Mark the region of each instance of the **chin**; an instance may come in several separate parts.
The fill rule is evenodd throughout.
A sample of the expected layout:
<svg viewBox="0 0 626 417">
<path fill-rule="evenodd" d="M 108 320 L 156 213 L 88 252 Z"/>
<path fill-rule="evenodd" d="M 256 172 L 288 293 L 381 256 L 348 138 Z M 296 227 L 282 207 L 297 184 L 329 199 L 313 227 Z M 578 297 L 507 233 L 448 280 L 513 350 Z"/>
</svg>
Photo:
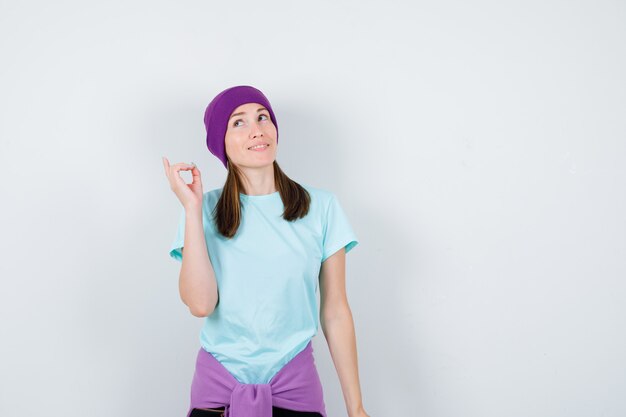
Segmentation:
<svg viewBox="0 0 626 417">
<path fill-rule="evenodd" d="M 272 166 L 274 161 L 274 159 L 273 159 L 269 161 L 257 161 L 259 160 L 253 161 L 248 161 L 243 165 L 245 166 L 253 168 L 261 168 L 267 166 Z"/>
</svg>

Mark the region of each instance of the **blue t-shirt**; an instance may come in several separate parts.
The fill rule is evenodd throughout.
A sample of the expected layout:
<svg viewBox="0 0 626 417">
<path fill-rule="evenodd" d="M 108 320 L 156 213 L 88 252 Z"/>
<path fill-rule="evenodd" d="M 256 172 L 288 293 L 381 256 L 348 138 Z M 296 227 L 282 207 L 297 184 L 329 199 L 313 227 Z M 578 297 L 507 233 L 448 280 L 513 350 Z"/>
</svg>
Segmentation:
<svg viewBox="0 0 626 417">
<path fill-rule="evenodd" d="M 282 218 L 283 204 L 278 191 L 264 195 L 241 195 L 242 221 L 234 237 L 228 240 L 216 230 L 211 214 L 222 192 L 222 187 L 206 192 L 203 197 L 203 226 L 210 259 L 215 272 L 219 295 L 219 301 L 213 313 L 205 318 L 200 335 L 200 346 L 210 353 L 241 383 L 268 383 L 277 372 L 303 349 L 318 330 L 319 315 L 316 294 L 321 263 L 344 246 L 346 253 L 358 244 L 357 238 L 340 204 L 332 192 L 301 184 L 311 195 L 310 210 L 306 216 L 291 222 Z M 183 208 L 180 215 L 178 229 L 169 253 L 175 259 L 182 261 L 181 249 L 184 245 L 185 213 Z"/>
</svg>

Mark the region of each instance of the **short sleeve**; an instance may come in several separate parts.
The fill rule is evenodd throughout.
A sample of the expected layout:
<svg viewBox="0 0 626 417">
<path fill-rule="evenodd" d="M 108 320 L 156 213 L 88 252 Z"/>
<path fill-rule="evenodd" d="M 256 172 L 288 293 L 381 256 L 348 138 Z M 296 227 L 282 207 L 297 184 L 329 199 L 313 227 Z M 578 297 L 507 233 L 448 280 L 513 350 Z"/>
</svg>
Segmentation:
<svg viewBox="0 0 626 417">
<path fill-rule="evenodd" d="M 331 197 L 326 212 L 323 231 L 323 249 L 321 262 L 323 262 L 329 257 L 345 246 L 345 252 L 347 253 L 358 244 L 358 240 L 351 226 L 347 217 L 335 195 L 331 193 Z"/>
<path fill-rule="evenodd" d="M 182 253 L 181 249 L 183 248 L 184 244 L 185 220 L 185 211 L 182 207 L 179 217 L 178 225 L 174 239 L 170 246 L 169 255 L 174 259 L 182 262 Z"/>
</svg>

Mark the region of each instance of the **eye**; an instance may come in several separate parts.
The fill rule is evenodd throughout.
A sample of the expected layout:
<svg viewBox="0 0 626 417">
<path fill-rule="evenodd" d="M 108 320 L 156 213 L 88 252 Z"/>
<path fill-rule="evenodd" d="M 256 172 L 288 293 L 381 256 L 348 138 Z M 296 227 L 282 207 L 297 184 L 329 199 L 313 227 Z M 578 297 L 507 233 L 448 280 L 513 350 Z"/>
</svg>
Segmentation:
<svg viewBox="0 0 626 417">
<path fill-rule="evenodd" d="M 234 123 L 233 121 L 233 126 L 236 127 L 237 127 L 237 123 L 243 120 L 241 119 L 237 119 L 237 121 L 236 119 Z"/>
<path fill-rule="evenodd" d="M 269 118 L 266 114 L 260 114 L 259 117 L 262 117 Z"/>
</svg>

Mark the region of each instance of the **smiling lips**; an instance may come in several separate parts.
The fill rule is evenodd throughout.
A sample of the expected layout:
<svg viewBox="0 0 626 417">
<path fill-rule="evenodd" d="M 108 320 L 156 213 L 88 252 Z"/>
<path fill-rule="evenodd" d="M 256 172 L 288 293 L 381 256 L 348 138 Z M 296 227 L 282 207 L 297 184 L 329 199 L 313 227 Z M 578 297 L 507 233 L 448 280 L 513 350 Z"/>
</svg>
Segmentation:
<svg viewBox="0 0 626 417">
<path fill-rule="evenodd" d="M 264 151 L 268 146 L 269 148 L 269 144 L 265 143 L 266 144 L 261 144 L 253 146 L 248 148 L 248 150 L 255 151 Z"/>
</svg>

